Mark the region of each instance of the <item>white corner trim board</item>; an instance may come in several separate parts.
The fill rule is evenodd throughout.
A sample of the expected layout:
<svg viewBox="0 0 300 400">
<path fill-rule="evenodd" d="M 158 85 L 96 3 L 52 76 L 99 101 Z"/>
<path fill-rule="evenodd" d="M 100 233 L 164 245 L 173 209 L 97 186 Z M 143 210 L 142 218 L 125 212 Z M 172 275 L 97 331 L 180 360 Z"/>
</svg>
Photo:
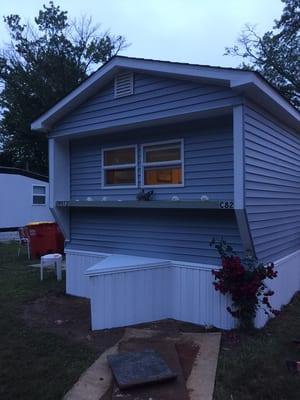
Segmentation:
<svg viewBox="0 0 300 400">
<path fill-rule="evenodd" d="M 89 278 L 85 274 L 86 270 L 100 261 L 107 257 L 107 254 L 65 249 L 66 259 L 66 292 L 72 295 L 81 297 L 90 298 L 89 287 Z"/>
</svg>

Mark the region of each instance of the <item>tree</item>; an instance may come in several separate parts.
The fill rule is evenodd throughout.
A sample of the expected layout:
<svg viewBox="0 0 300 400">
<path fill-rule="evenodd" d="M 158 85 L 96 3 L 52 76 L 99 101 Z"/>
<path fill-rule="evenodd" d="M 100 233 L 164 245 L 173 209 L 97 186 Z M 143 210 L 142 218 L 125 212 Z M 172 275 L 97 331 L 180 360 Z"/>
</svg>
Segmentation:
<svg viewBox="0 0 300 400">
<path fill-rule="evenodd" d="M 247 25 L 241 33 L 235 46 L 226 48 L 225 54 L 241 57 L 243 61 L 241 65 L 242 68 L 254 70 L 259 72 L 285 97 L 297 108 L 300 110 L 300 0 L 281 0 L 284 4 L 283 11 L 280 20 L 275 20 L 273 30 L 266 32 L 263 36 L 259 36 L 256 31 L 255 27 Z"/>
<path fill-rule="evenodd" d="M 0 106 L 2 110 L 2 117 L 0 123 L 2 150 L 0 154 L 0 164 L 28 167 L 32 170 L 42 173 L 47 173 L 47 141 L 44 135 L 31 132 L 30 127 L 31 122 L 79 84 L 100 64 L 107 61 L 126 46 L 124 36 L 112 36 L 109 32 L 99 33 L 99 25 L 93 26 L 91 18 L 83 17 L 78 21 L 69 21 L 67 11 L 63 11 L 50 0 L 49 6 L 44 5 L 33 23 L 22 24 L 19 15 L 10 15 L 4 18 L 10 34 L 10 43 L 4 46 L 0 54 L 0 81 L 2 90 L 0 94 Z"/>
</svg>

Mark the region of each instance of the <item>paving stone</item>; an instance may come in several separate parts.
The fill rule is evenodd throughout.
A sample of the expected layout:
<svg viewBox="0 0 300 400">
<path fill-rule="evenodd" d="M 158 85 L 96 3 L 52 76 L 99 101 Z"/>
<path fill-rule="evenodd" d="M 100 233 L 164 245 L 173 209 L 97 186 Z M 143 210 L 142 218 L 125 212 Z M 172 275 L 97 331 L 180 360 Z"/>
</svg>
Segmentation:
<svg viewBox="0 0 300 400">
<path fill-rule="evenodd" d="M 150 349 L 160 354 L 161 357 L 175 374 L 178 374 L 176 379 L 135 387 L 128 389 L 120 389 L 115 383 L 113 387 L 111 399 L 116 400 L 126 399 L 127 400 L 162 400 L 189 400 L 188 392 L 186 388 L 184 376 L 174 342 L 175 341 L 161 338 L 138 338 L 132 338 L 126 341 L 119 342 L 119 351 L 120 353 L 136 351 L 143 351 L 146 349 Z"/>
<path fill-rule="evenodd" d="M 126 352 L 108 356 L 108 362 L 112 370 L 112 372 L 116 380 L 118 386 L 122 389 L 129 388 L 134 386 L 163 381 L 176 378 L 177 374 L 173 372 L 159 354 L 159 353 L 153 350 L 147 349 L 140 352 Z"/>
</svg>

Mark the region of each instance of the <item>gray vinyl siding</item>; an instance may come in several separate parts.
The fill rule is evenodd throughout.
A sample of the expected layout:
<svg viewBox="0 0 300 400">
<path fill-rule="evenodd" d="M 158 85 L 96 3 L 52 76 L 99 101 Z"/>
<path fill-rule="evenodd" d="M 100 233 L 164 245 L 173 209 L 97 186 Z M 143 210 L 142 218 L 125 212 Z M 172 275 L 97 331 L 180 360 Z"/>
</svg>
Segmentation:
<svg viewBox="0 0 300 400">
<path fill-rule="evenodd" d="M 98 93 L 78 107 L 55 125 L 51 133 L 52 136 L 60 136 L 69 133 L 81 133 L 93 131 L 145 121 L 165 118 L 207 110 L 218 107 L 228 107 L 241 102 L 241 99 L 228 88 L 220 86 L 207 85 L 188 81 L 148 75 L 136 73 L 134 76 L 134 94 L 120 98 L 114 99 L 114 83 L 112 81 Z"/>
<path fill-rule="evenodd" d="M 67 248 L 89 251 L 94 251 L 107 253 L 135 255 L 208 264 L 219 265 L 220 261 L 215 249 L 209 245 L 213 237 L 218 239 L 225 238 L 240 253 L 242 249 L 241 242 L 236 223 L 234 214 L 231 210 L 213 212 L 178 210 L 126 210 L 72 209 L 71 214 L 71 241 Z"/>
<path fill-rule="evenodd" d="M 249 224 L 257 256 L 264 261 L 274 261 L 300 249 L 300 138 L 288 129 L 284 127 L 272 117 L 252 105 L 247 105 L 244 112 L 245 132 L 245 200 Z"/>
<path fill-rule="evenodd" d="M 87 197 L 91 197 L 95 200 L 100 200 L 105 196 L 109 200 L 135 200 L 136 193 L 141 190 L 141 170 L 140 166 L 141 154 L 141 144 L 159 141 L 178 139 L 184 139 L 184 187 L 176 187 L 154 188 L 154 195 L 156 200 L 170 200 L 174 195 L 179 196 L 181 200 L 200 199 L 201 195 L 206 195 L 212 200 L 233 200 L 233 139 L 231 118 L 223 118 L 209 122 L 201 121 L 179 126 L 165 126 L 159 129 L 148 131 L 144 130 L 122 134 L 123 139 L 114 135 L 114 140 L 108 135 L 104 137 L 94 137 L 72 141 L 70 146 L 71 152 L 70 162 L 71 200 L 86 200 Z M 102 148 L 138 143 L 138 184 L 139 188 L 107 189 L 102 188 L 101 153 Z"/>
</svg>

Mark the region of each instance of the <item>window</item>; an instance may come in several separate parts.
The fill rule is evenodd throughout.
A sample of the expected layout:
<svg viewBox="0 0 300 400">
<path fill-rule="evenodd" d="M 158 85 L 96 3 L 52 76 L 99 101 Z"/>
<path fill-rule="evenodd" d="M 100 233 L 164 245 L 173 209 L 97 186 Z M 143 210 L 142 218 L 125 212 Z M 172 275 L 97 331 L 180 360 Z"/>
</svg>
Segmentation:
<svg viewBox="0 0 300 400">
<path fill-rule="evenodd" d="M 147 145 L 143 145 L 142 150 L 142 186 L 183 186 L 183 140 L 178 141 L 155 143 Z"/>
<path fill-rule="evenodd" d="M 43 186 L 33 185 L 33 205 L 45 205 L 46 203 L 46 186 Z"/>
<path fill-rule="evenodd" d="M 111 187 L 115 187 L 117 188 L 131 186 L 135 187 L 137 182 L 136 155 L 136 146 L 128 146 L 124 147 L 119 147 L 107 149 L 103 149 L 102 156 L 103 182 L 103 188 Z"/>
</svg>

